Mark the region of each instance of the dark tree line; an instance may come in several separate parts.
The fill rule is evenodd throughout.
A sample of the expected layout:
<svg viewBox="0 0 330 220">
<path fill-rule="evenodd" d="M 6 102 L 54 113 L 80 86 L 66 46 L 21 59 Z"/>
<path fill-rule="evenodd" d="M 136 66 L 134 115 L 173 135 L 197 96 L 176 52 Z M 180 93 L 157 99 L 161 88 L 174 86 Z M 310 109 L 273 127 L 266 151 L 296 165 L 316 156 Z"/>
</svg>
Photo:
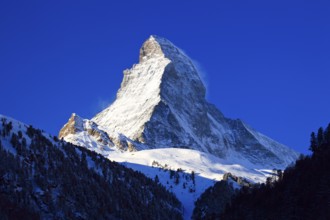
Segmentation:
<svg viewBox="0 0 330 220">
<path fill-rule="evenodd" d="M 232 184 L 231 185 L 228 181 L 222 180 L 206 190 L 195 203 L 195 210 L 194 208 L 192 219 L 214 219 L 218 214 L 222 213 L 226 206 L 231 200 L 233 196 L 237 193 L 238 190 L 235 190 Z"/>
<path fill-rule="evenodd" d="M 312 132 L 310 147 L 312 154 L 308 156 L 302 156 L 296 161 L 295 165 L 287 168 L 276 181 L 270 181 L 265 184 L 260 184 L 250 188 L 244 187 L 234 196 L 223 212 L 217 214 L 212 216 L 212 213 L 206 213 L 203 219 L 220 219 L 255 220 L 300 219 L 311 219 L 315 220 L 322 219 L 330 219 L 330 124 L 326 129 L 320 128 L 317 133 Z M 218 201 L 214 199 L 215 203 Z"/>
<path fill-rule="evenodd" d="M 0 126 L 0 219 L 182 219 L 182 207 L 179 201 L 163 187 L 141 173 L 137 172 L 111 161 L 96 153 L 74 145 L 61 141 L 54 137 L 49 137 L 41 131 L 30 126 L 22 129 L 14 128 L 11 121 L 7 122 L 4 117 Z"/>
<path fill-rule="evenodd" d="M 311 133 L 310 145 L 309 150 L 312 151 L 313 154 L 318 154 L 318 152 L 322 152 L 324 149 L 322 148 L 327 148 L 327 147 L 330 143 L 330 123 L 327 128 L 324 130 L 321 126 L 318 130 L 317 134 L 314 132 Z"/>
</svg>

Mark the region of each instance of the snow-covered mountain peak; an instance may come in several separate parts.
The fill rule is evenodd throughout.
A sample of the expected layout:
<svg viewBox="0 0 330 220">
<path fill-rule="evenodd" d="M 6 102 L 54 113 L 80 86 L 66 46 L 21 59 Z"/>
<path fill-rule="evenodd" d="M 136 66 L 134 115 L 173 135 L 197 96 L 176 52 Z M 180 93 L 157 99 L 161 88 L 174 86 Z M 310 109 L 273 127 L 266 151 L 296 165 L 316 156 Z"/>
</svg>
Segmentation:
<svg viewBox="0 0 330 220">
<path fill-rule="evenodd" d="M 200 78 L 196 69 L 190 59 L 179 49 L 166 39 L 156 36 L 152 36 L 145 41 L 140 51 L 140 62 L 136 64 L 130 69 L 124 71 L 124 78 L 117 94 L 117 98 L 111 106 L 104 110 L 91 120 L 106 129 L 108 133 L 121 134 L 135 141 L 146 143 L 144 133 L 146 123 L 150 121 L 155 110 L 172 104 L 174 108 L 180 108 L 181 105 L 190 102 L 189 106 L 196 103 L 204 102 L 205 92 L 205 88 Z"/>
<path fill-rule="evenodd" d="M 196 84 L 199 88 L 198 95 L 205 97 L 205 87 L 202 82 L 198 72 L 193 63 L 191 59 L 180 49 L 167 39 L 155 35 L 151 35 L 143 44 L 140 50 L 140 56 L 139 61 L 140 67 L 144 68 L 149 66 L 155 63 L 161 63 L 161 60 L 166 60 L 169 62 L 164 65 L 158 67 L 161 67 L 163 73 L 162 82 L 170 79 L 180 81 L 185 84 L 190 86 Z M 149 60 L 149 63 L 144 63 Z"/>
<path fill-rule="evenodd" d="M 140 50 L 140 61 L 130 69 L 124 71 L 124 77 L 116 99 L 112 104 L 90 120 L 83 119 L 83 131 L 78 130 L 79 120 L 74 118 L 68 122 L 69 126 L 65 125 L 60 134 L 65 140 L 84 146 L 92 146 L 92 140 L 88 126 L 92 126 L 94 130 L 107 135 L 111 141 L 117 148 L 132 151 L 144 149 L 163 148 L 187 148 L 209 153 L 221 158 L 238 162 L 243 160 L 252 164 L 261 165 L 266 168 L 283 168 L 295 160 L 298 154 L 285 146 L 259 133 L 241 121 L 227 118 L 213 105 L 207 102 L 205 98 L 206 91 L 198 72 L 190 58 L 186 54 L 167 39 L 152 35 L 143 44 Z"/>
<path fill-rule="evenodd" d="M 163 56 L 164 58 L 164 53 L 160 44 L 157 40 L 158 37 L 151 35 L 148 40 L 145 41 L 140 49 L 140 54 L 139 61 L 140 63 L 154 57 L 159 57 Z"/>
<path fill-rule="evenodd" d="M 184 52 L 177 47 L 171 42 L 165 38 L 154 35 L 151 35 L 143 44 L 141 48 L 140 49 L 140 55 L 139 59 L 140 63 L 145 61 L 151 58 L 154 58 L 165 57 L 172 61 L 184 58 L 189 59 L 184 53 Z"/>
<path fill-rule="evenodd" d="M 130 69 L 124 71 L 124 77 L 115 101 L 109 106 L 90 120 L 73 115 L 62 129 L 59 136 L 64 140 L 97 152 L 110 159 L 123 163 L 127 166 L 140 171 L 152 178 L 157 178 L 165 186 L 173 190 L 187 208 L 187 214 L 186 219 L 190 218 L 193 203 L 205 188 L 213 184 L 213 179 L 220 180 L 225 172 L 230 172 L 236 175 L 245 177 L 257 182 L 264 181 L 263 169 L 282 169 L 297 159 L 298 153 L 258 132 L 240 120 L 227 118 L 214 106 L 205 99 L 205 89 L 197 69 L 189 57 L 171 42 L 161 37 L 151 36 L 144 43 L 140 51 L 140 61 Z M 173 188 L 169 185 L 166 172 L 151 167 L 155 164 L 160 167 L 167 167 L 188 172 L 194 171 L 201 178 L 196 180 L 196 193 L 191 193 L 184 189 Z"/>
</svg>

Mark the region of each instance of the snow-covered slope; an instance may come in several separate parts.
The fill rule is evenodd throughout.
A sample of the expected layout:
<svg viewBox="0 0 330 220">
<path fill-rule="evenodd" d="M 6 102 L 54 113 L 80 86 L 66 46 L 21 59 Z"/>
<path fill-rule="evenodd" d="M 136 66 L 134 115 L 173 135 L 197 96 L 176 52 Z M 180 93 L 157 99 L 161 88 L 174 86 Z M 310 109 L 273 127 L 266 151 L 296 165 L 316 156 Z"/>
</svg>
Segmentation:
<svg viewBox="0 0 330 220">
<path fill-rule="evenodd" d="M 74 114 L 68 124 L 73 130 L 66 129 L 68 138 L 75 137 L 83 143 L 89 143 L 86 148 L 100 153 L 107 159 L 118 162 L 125 166 L 141 172 L 152 179 L 158 179 L 159 183 L 166 187 L 169 191 L 173 192 L 178 199 L 183 205 L 183 213 L 185 219 L 190 219 L 194 206 L 194 202 L 207 188 L 211 186 L 217 181 L 221 180 L 224 174 L 229 172 L 237 176 L 245 177 L 249 182 L 264 182 L 270 171 L 260 169 L 262 168 L 243 160 L 238 165 L 237 161 L 230 162 L 212 155 L 195 150 L 189 149 L 169 148 L 149 149 L 131 152 L 118 149 L 115 145 L 107 146 L 112 141 L 106 137 L 91 121 L 82 119 L 78 116 Z M 13 155 L 17 155 L 17 149 L 14 148 L 11 142 L 11 137 L 13 133 L 22 135 L 21 139 L 26 140 L 26 146 L 31 145 L 31 139 L 29 136 L 29 126 L 16 120 L 0 115 L 0 123 L 1 147 Z M 47 139 L 54 147 L 64 152 L 63 143 L 59 142 L 53 137 L 45 132 L 41 132 L 41 135 Z M 95 162 L 87 155 L 87 162 L 89 169 L 95 169 L 97 173 L 102 173 L 101 169 L 96 167 Z M 9 134 L 4 135 L 1 131 L 5 126 L 2 125 L 11 123 Z M 81 149 L 77 148 L 75 152 L 81 155 Z M 69 132 L 76 132 L 79 134 L 75 136 Z M 104 144 L 100 144 L 100 138 L 103 140 Z M 58 159 L 52 159 L 53 162 Z"/>
<path fill-rule="evenodd" d="M 231 163 L 226 160 L 221 159 L 212 155 L 195 150 L 174 148 L 163 148 L 159 149 L 144 150 L 133 152 L 126 152 L 112 151 L 107 155 L 103 155 L 112 160 L 121 163 L 128 167 L 141 172 L 153 179 L 158 178 L 160 183 L 166 187 L 167 189 L 175 194 L 184 207 L 184 215 L 185 219 L 190 219 L 194 208 L 194 203 L 207 188 L 214 185 L 215 181 L 220 181 L 225 173 L 231 173 L 237 176 L 244 177 L 250 182 L 254 183 L 259 182 L 264 182 L 271 172 L 271 170 L 265 170 L 260 167 L 255 166 L 244 160 L 239 163 Z"/>
<path fill-rule="evenodd" d="M 136 151 L 124 151 L 119 149 L 115 146 L 109 147 L 99 144 L 95 144 L 97 141 L 86 132 L 79 132 L 75 135 L 69 134 L 66 139 L 75 144 L 97 152 L 110 160 L 118 162 L 128 167 L 141 172 L 152 179 L 158 178 L 160 183 L 170 191 L 174 193 L 179 200 L 183 204 L 184 210 L 184 215 L 185 219 L 190 219 L 194 208 L 194 203 L 207 188 L 211 186 L 217 181 L 222 180 L 224 173 L 230 173 L 245 178 L 249 181 L 256 183 L 265 181 L 272 171 L 269 167 L 265 170 L 265 166 L 254 164 L 242 157 L 234 156 L 231 158 L 222 159 L 213 155 L 196 150 L 179 148 L 170 148 L 148 149 Z M 192 172 L 194 172 L 195 180 L 190 179 Z M 85 119 L 85 124 L 89 121 Z M 175 176 L 179 176 L 177 181 Z"/>
<path fill-rule="evenodd" d="M 0 115 L 0 211 L 0 219 L 130 219 L 138 219 L 182 219 L 183 207 L 173 194 L 168 192 L 158 184 L 141 174 L 109 160 L 96 153 L 63 141 L 40 130 L 8 117 Z"/>
</svg>

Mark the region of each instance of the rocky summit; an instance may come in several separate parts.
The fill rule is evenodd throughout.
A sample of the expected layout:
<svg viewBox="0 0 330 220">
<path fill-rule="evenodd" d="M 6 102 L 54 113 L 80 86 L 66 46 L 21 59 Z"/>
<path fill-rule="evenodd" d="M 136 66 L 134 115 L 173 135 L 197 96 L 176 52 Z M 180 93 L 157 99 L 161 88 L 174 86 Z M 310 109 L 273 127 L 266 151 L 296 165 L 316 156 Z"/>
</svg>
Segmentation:
<svg viewBox="0 0 330 220">
<path fill-rule="evenodd" d="M 124 77 L 115 101 L 108 107 L 91 119 L 83 119 L 74 114 L 60 132 L 59 137 L 75 144 L 103 152 L 115 149 L 125 151 L 137 151 L 145 149 L 166 148 L 186 148 L 208 153 L 218 157 L 235 162 L 243 161 L 248 163 L 261 165 L 266 168 L 283 168 L 295 161 L 298 156 L 296 152 L 256 131 L 239 119 L 228 119 L 213 105 L 208 102 L 205 98 L 206 89 L 194 64 L 186 54 L 167 39 L 156 36 L 150 36 L 142 45 L 139 55 L 139 63 L 134 65 L 131 69 L 124 70 Z"/>
</svg>

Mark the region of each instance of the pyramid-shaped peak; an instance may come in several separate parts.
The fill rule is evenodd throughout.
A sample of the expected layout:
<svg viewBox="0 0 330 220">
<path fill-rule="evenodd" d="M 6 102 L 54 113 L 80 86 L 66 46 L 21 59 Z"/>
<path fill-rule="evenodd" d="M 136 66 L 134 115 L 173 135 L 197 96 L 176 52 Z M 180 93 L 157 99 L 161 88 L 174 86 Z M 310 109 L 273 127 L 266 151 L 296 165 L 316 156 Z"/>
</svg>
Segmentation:
<svg viewBox="0 0 330 220">
<path fill-rule="evenodd" d="M 60 132 L 60 137 L 74 137 L 81 142 L 91 146 L 90 140 L 99 140 L 99 136 L 108 143 L 113 143 L 120 149 L 132 149 L 136 150 L 156 148 L 188 148 L 208 153 L 218 157 L 235 161 L 245 160 L 242 164 L 254 164 L 269 168 L 277 167 L 282 168 L 289 164 L 297 158 L 297 154 L 284 146 L 252 129 L 240 121 L 227 118 L 213 105 L 207 102 L 205 98 L 205 87 L 193 62 L 186 54 L 167 39 L 153 35 L 152 34 L 143 44 L 140 50 L 140 63 L 134 65 L 131 69 L 125 70 L 123 79 L 115 101 L 108 107 L 87 122 L 74 115 Z M 84 138 L 82 132 L 90 138 Z"/>
<path fill-rule="evenodd" d="M 150 36 L 146 41 L 146 42 L 149 41 L 154 41 L 158 43 L 161 47 L 168 46 L 175 47 L 173 43 L 167 39 L 166 38 L 155 35 L 150 35 Z"/>
<path fill-rule="evenodd" d="M 182 51 L 171 42 L 165 38 L 155 35 L 151 35 L 143 44 L 140 50 L 140 52 L 139 61 L 142 62 L 147 60 L 151 58 L 161 57 L 165 57 L 171 60 L 182 59 L 182 58 L 186 59 L 186 57 Z"/>
</svg>

